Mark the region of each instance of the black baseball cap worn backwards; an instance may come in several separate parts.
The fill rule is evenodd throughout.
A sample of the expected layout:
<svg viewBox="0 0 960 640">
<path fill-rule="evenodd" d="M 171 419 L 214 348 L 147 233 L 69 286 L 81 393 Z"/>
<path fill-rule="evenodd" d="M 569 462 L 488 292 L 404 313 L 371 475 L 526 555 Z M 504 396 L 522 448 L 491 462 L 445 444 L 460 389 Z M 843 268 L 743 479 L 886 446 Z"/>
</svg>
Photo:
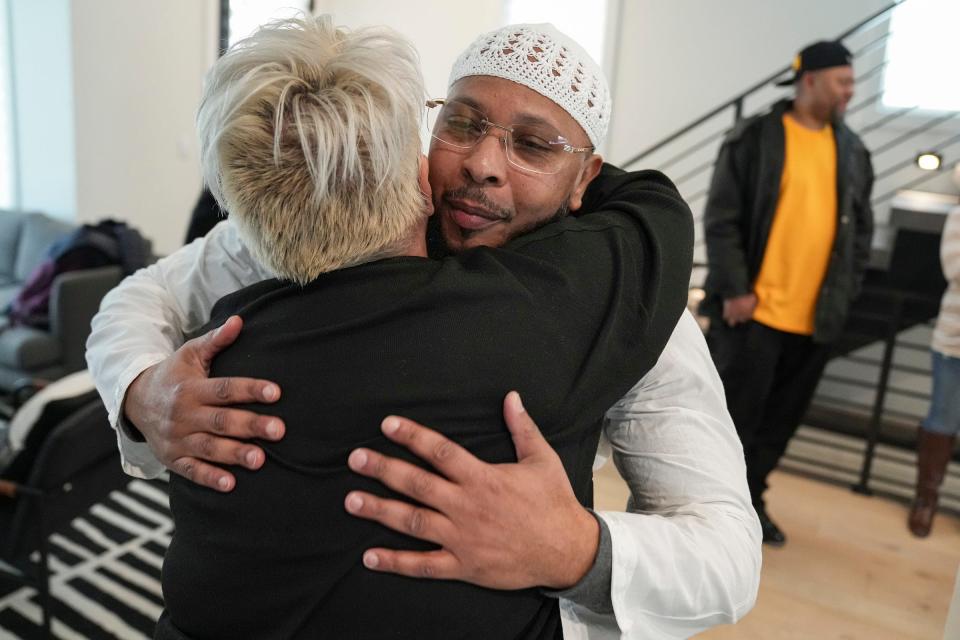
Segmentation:
<svg viewBox="0 0 960 640">
<path fill-rule="evenodd" d="M 796 82 L 804 72 L 812 71 L 839 66 L 852 65 L 852 54 L 844 45 L 836 41 L 818 41 L 802 49 L 795 57 L 791 66 L 793 76 L 776 83 L 776 86 L 787 86 Z"/>
</svg>

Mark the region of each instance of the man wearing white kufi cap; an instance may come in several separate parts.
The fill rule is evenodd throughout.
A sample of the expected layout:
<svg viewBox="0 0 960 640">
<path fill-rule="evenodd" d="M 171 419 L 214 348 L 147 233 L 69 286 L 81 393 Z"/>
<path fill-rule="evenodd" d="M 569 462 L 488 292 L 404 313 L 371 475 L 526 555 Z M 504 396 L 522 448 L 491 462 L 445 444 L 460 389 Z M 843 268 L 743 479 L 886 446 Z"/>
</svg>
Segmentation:
<svg viewBox="0 0 960 640">
<path fill-rule="evenodd" d="M 753 606 L 759 578 L 760 531 L 746 488 L 742 451 L 723 402 L 723 392 L 696 322 L 684 313 L 655 367 L 605 416 L 604 435 L 631 490 L 631 513 L 588 511 L 589 491 L 577 500 L 557 457 L 525 457 L 518 441 L 518 465 L 491 465 L 471 460 L 486 471 L 456 487 L 457 499 L 434 505 L 424 494 L 416 499 L 439 516 L 418 521 L 412 506 L 359 492 L 363 505 L 349 512 L 397 528 L 419 521 L 415 535 L 439 544 L 443 550 L 425 553 L 375 549 L 364 554 L 364 564 L 372 570 L 458 580 L 503 590 L 541 585 L 559 596 L 565 637 L 685 638 L 713 625 L 735 621 Z M 652 172 L 626 173 L 605 164 L 596 152 L 608 130 L 611 102 L 603 73 L 581 47 L 550 25 L 513 25 L 481 36 L 456 60 L 446 97 L 428 102 L 432 136 L 428 165 L 435 209 L 432 249 L 443 243 L 454 253 L 479 246 L 498 246 L 553 219 L 628 198 L 631 183 L 666 181 Z M 264 278 L 229 224 L 220 224 L 203 243 L 177 252 L 176 274 L 145 273 L 125 283 L 106 300 L 89 343 L 88 359 L 116 427 L 128 472 L 158 475 L 165 466 L 208 486 L 230 491 L 236 479 L 227 471 L 209 464 L 241 464 L 256 469 L 262 462 L 262 449 L 239 439 L 255 435 L 271 441 L 283 436 L 266 429 L 277 421 L 254 421 L 248 412 L 227 411 L 215 430 L 191 416 L 204 416 L 203 391 L 215 384 L 204 372 L 168 365 L 161 376 L 157 363 L 183 363 L 199 355 L 209 358 L 231 341 L 225 336 L 174 352 L 170 344 L 151 340 L 144 324 L 170 323 L 172 332 L 196 331 L 217 298 Z M 241 380 L 220 388 L 217 404 L 274 401 L 261 386 Z M 404 485 L 389 462 L 360 464 L 351 456 L 351 467 L 402 492 Z M 148 299 L 158 286 L 189 313 L 169 321 L 168 298 Z M 143 433 L 150 445 L 130 439 L 130 423 Z M 155 391 L 174 387 L 185 391 L 174 399 Z M 138 306 L 121 304 L 139 285 Z M 196 434 L 210 436 L 206 450 L 198 449 Z M 187 416 L 175 424 L 160 416 Z M 438 475 L 429 482 L 451 484 Z M 690 260 L 679 247 L 677 259 Z"/>
<path fill-rule="evenodd" d="M 557 539 L 556 547 L 583 550 L 583 546 L 560 544 L 564 538 L 597 540 L 584 551 L 593 563 L 587 574 L 574 570 L 573 588 L 559 592 L 566 636 L 573 637 L 686 637 L 714 625 L 736 621 L 752 608 L 760 579 L 760 532 L 746 486 L 742 450 L 723 400 L 723 390 L 703 338 L 692 316 L 684 314 L 655 367 L 607 414 L 601 452 L 612 443 L 614 461 L 631 488 L 631 513 L 599 512 L 600 538 L 574 526 L 577 520 L 531 514 L 530 518 Z M 615 182 L 631 177 L 608 165 L 593 151 L 603 143 L 610 119 L 611 100 L 603 72 L 575 41 L 548 25 L 511 25 L 479 37 L 456 59 L 444 101 L 431 101 L 430 181 L 445 246 L 456 251 L 478 246 L 497 246 L 546 222 L 582 208 L 587 187 L 600 174 L 593 190 L 609 192 Z M 377 551 L 378 567 L 416 576 L 432 571 L 438 577 L 464 577 L 444 573 L 425 556 Z M 528 549 L 496 564 L 514 566 L 519 586 L 549 584 L 533 572 L 552 551 Z M 472 540 L 463 553 L 486 559 L 498 540 L 494 523 L 485 537 L 480 523 L 473 521 L 456 533 Z M 488 516 L 498 503 L 504 514 L 524 509 L 522 500 L 501 494 L 483 496 L 478 486 L 465 493 L 476 500 L 477 511 Z M 551 569 L 570 571 L 585 565 L 572 551 L 545 564 Z M 548 502 L 558 494 L 532 482 L 528 487 L 515 487 L 516 493 Z"/>
<path fill-rule="evenodd" d="M 493 246 L 566 212 L 579 209 L 587 186 L 599 172 L 603 159 L 593 152 L 600 146 L 608 128 L 611 105 L 609 91 L 602 71 L 578 44 L 548 25 L 515 25 L 481 36 L 461 54 L 452 68 L 446 104 L 430 109 L 431 120 L 443 125 L 448 117 L 488 118 L 488 136 L 462 142 L 447 140 L 454 132 L 433 130 L 431 173 L 434 190 L 454 188 L 453 195 L 434 193 L 446 245 L 454 250 L 482 245 Z M 486 154 L 490 138 L 499 141 L 507 153 Z M 506 122 L 497 119 L 493 107 L 511 116 Z M 457 204 L 479 205 L 478 210 L 458 208 Z M 463 107 L 484 107 L 466 114 Z M 467 154 L 463 144 L 478 145 Z"/>
<path fill-rule="evenodd" d="M 513 25 L 481 36 L 455 61 L 449 80 L 450 87 L 465 76 L 487 76 L 503 78 L 527 86 L 556 103 L 571 115 L 583 129 L 594 147 L 599 147 L 608 129 L 611 107 L 610 96 L 605 77 L 601 69 L 580 45 L 559 31 L 551 23 Z"/>
</svg>

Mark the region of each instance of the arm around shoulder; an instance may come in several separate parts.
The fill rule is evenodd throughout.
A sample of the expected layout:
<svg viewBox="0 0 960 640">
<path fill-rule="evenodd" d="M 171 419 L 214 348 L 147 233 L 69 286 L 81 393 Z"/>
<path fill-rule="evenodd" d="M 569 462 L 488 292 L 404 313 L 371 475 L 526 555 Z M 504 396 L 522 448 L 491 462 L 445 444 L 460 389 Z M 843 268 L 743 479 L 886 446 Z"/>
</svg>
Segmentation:
<svg viewBox="0 0 960 640">
<path fill-rule="evenodd" d="M 643 247 L 641 270 L 644 290 L 643 303 L 649 325 L 654 330 L 647 332 L 646 343 L 656 358 L 686 306 L 693 256 L 694 225 L 692 212 L 671 180 L 660 171 L 648 170 L 627 172 L 605 163 L 585 195 L 582 210 L 584 217 L 605 212 L 617 212 L 628 215 L 639 228 Z"/>
</svg>

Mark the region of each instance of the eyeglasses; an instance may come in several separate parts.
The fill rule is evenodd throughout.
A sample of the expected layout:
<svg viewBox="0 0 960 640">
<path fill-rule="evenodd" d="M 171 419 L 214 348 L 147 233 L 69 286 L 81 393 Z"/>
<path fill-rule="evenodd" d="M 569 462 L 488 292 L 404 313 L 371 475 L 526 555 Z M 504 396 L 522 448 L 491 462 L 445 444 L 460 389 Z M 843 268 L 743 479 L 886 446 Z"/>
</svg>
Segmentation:
<svg viewBox="0 0 960 640">
<path fill-rule="evenodd" d="M 462 102 L 438 99 L 427 101 L 428 124 L 433 138 L 456 149 L 466 150 L 474 147 L 493 129 L 499 129 L 505 132 L 501 137 L 505 147 L 507 160 L 514 166 L 524 171 L 540 174 L 555 174 L 562 169 L 569 154 L 592 153 L 594 146 L 576 147 L 571 145 L 566 138 L 547 125 L 514 124 L 506 126 L 490 122 L 482 112 Z"/>
</svg>

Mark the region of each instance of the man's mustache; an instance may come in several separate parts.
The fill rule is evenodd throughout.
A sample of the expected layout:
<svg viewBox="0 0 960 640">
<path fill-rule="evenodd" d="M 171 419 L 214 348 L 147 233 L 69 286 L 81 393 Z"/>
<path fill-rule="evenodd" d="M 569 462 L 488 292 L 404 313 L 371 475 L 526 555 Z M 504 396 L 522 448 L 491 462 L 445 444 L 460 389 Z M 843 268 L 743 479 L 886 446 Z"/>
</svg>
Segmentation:
<svg viewBox="0 0 960 640">
<path fill-rule="evenodd" d="M 511 209 L 502 207 L 494 202 L 486 195 L 481 188 L 465 185 L 455 189 L 444 192 L 444 199 L 453 200 L 464 200 L 478 205 L 505 220 L 509 220 L 515 217 L 514 213 Z"/>
</svg>

